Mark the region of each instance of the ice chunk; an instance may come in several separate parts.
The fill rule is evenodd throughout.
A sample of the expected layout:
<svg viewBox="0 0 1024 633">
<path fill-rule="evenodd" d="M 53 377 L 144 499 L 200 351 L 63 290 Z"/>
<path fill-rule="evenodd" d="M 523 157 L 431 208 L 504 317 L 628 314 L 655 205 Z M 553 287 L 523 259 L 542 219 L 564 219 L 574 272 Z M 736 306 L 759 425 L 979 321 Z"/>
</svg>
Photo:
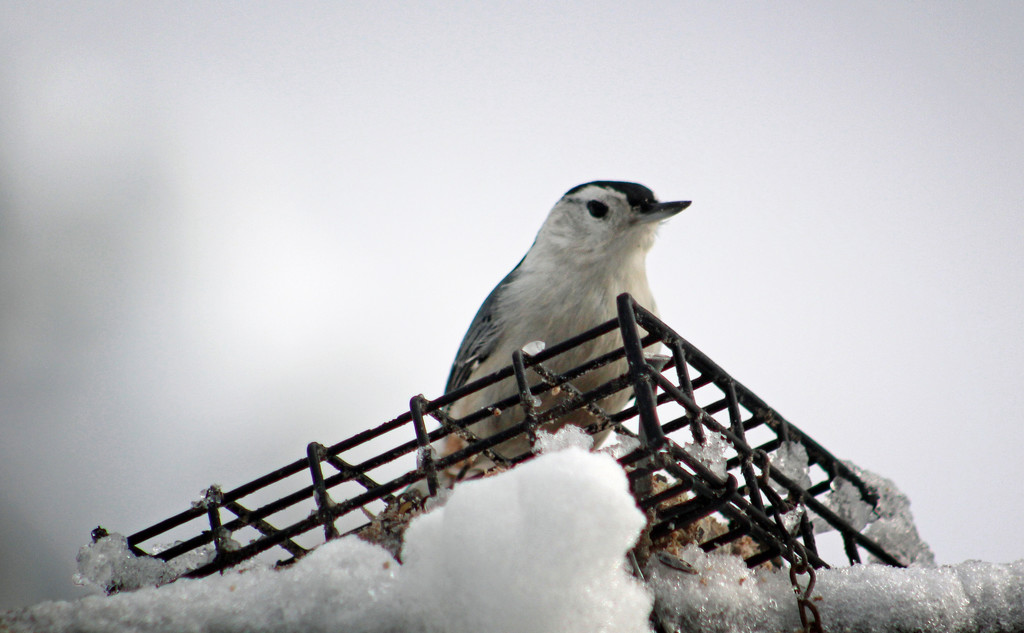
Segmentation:
<svg viewBox="0 0 1024 633">
<path fill-rule="evenodd" d="M 200 497 L 191 502 L 192 507 L 206 509 L 213 507 L 218 507 L 221 503 L 223 499 L 222 487 L 218 484 L 214 484 L 209 487 L 200 491 Z"/>
<path fill-rule="evenodd" d="M 908 509 L 908 513 L 878 519 L 867 528 L 865 535 L 876 541 L 888 552 L 893 555 L 901 562 L 908 565 L 935 566 L 934 554 L 929 545 L 921 539 Z M 878 562 L 872 555 L 871 562 Z"/>
<path fill-rule="evenodd" d="M 216 554 L 216 549 L 213 543 L 209 543 L 172 559 L 167 561 L 175 575 L 179 576 L 212 562 Z M 148 548 L 154 556 L 177 545 L 181 544 L 180 540 L 170 544 L 158 544 Z"/>
<path fill-rule="evenodd" d="M 222 551 L 227 552 L 232 552 L 241 549 L 242 545 L 232 537 L 232 533 L 226 527 L 221 527 L 214 531 L 214 535 L 215 541 Z"/>
<path fill-rule="evenodd" d="M 878 501 L 874 507 L 864 500 L 858 487 L 850 481 L 839 477 L 833 480 L 832 489 L 822 500 L 824 505 L 859 531 L 870 537 L 905 564 L 924 565 L 934 565 L 934 555 L 927 543 L 921 539 L 911 513 L 909 500 L 891 480 L 861 468 L 849 461 L 843 461 L 845 465 L 870 488 L 878 493 Z M 824 532 L 833 528 L 820 517 L 816 517 L 814 523 L 816 532 Z M 872 562 L 878 562 L 875 558 L 871 557 Z"/>
<path fill-rule="evenodd" d="M 726 452 L 730 447 L 728 440 L 723 434 L 715 432 L 708 432 L 705 437 L 706 441 L 703 445 L 695 441 L 686 443 L 683 448 L 689 454 L 705 466 L 721 479 L 725 479 L 727 462 Z"/>
<path fill-rule="evenodd" d="M 594 438 L 577 425 L 567 425 L 553 433 L 538 431 L 534 450 L 539 454 L 554 452 L 573 447 L 585 450 L 593 450 Z"/>
<path fill-rule="evenodd" d="M 545 349 L 546 345 L 544 341 L 537 340 L 526 343 L 521 349 L 523 353 L 529 356 L 534 355 L 539 353 Z"/>
<path fill-rule="evenodd" d="M 614 458 L 618 459 L 632 452 L 640 447 L 640 442 L 638 438 L 625 435 L 621 435 L 616 433 L 613 439 L 614 441 L 601 448 L 600 452 L 608 454 Z"/>
<path fill-rule="evenodd" d="M 644 350 L 643 355 L 647 363 L 653 367 L 656 371 L 661 372 L 663 369 L 672 359 L 671 357 L 657 352 L 656 351 Z"/>
<path fill-rule="evenodd" d="M 788 533 L 794 535 L 798 532 L 801 521 L 806 513 L 806 508 L 802 505 L 798 505 L 787 512 L 786 512 L 781 515 L 783 529 Z"/>
<path fill-rule="evenodd" d="M 419 447 L 416 452 L 416 468 L 420 470 L 424 469 L 425 464 L 429 461 L 437 460 L 437 450 L 432 445 L 426 445 L 428 446 Z"/>
<path fill-rule="evenodd" d="M 159 559 L 145 556 L 138 557 L 130 551 L 125 536 L 115 533 L 100 538 L 80 549 L 77 558 L 77 572 L 73 578 L 74 582 L 96 592 L 112 593 L 135 590 L 147 586 L 154 586 L 166 583 L 177 577 L 174 567 Z"/>
<path fill-rule="evenodd" d="M 910 509 L 910 500 L 896 486 L 892 481 L 874 473 L 860 468 L 851 462 L 843 462 L 870 487 L 877 491 L 879 497 L 874 513 L 877 518 L 864 533 L 875 540 L 889 552 L 894 554 L 905 564 L 926 565 L 930 566 L 935 564 L 934 555 L 930 547 L 920 537 Z"/>
<path fill-rule="evenodd" d="M 801 443 L 789 441 L 781 444 L 770 456 L 771 469 L 778 472 L 798 485 L 805 490 L 810 487 L 811 481 L 809 473 L 808 456 L 805 448 Z M 785 498 L 789 494 L 789 490 L 780 485 L 772 482 L 773 489 Z"/>
<path fill-rule="evenodd" d="M 873 506 L 865 501 L 858 487 L 850 481 L 837 476 L 831 483 L 831 489 L 822 499 L 823 504 L 857 531 L 862 531 L 872 517 L 874 512 Z M 819 533 L 835 529 L 821 517 L 816 517 L 814 523 L 815 531 Z"/>
</svg>

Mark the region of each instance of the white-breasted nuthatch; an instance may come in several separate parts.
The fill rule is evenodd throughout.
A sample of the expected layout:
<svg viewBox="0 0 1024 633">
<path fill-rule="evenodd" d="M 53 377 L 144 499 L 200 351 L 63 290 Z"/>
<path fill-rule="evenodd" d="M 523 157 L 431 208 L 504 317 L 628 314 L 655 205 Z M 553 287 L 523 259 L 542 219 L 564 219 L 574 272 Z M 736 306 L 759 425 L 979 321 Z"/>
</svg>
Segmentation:
<svg viewBox="0 0 1024 633">
<path fill-rule="evenodd" d="M 493 290 L 482 304 L 459 347 L 446 387 L 446 393 L 508 365 L 513 352 L 534 341 L 555 344 L 615 317 L 617 295 L 627 292 L 650 311 L 656 308 L 648 283 L 645 262 L 660 222 L 687 208 L 689 201 L 659 203 L 649 188 L 630 182 L 594 181 L 570 189 L 551 210 L 525 257 Z M 552 359 L 545 365 L 554 372 L 562 372 L 615 349 L 620 344 L 613 331 Z M 447 413 L 457 419 L 518 392 L 514 378 L 509 378 L 454 402 Z M 476 437 L 486 437 L 523 420 L 522 408 L 515 405 L 468 427 Z M 571 382 L 583 393 L 627 371 L 622 359 L 592 371 Z M 597 403 L 610 414 L 621 410 L 632 394 L 627 388 Z M 525 437 L 499 444 L 497 451 L 507 457 L 517 456 L 530 448 Z M 558 419 L 556 428 L 568 423 L 584 426 L 595 421 L 584 407 Z M 441 452 L 449 455 L 466 444 L 458 436 L 450 435 Z M 547 391 L 540 406 L 545 410 L 560 398 Z M 489 460 L 479 459 L 472 462 L 472 471 L 483 471 L 491 464 Z M 449 469 L 448 476 L 452 480 L 466 474 Z"/>
</svg>

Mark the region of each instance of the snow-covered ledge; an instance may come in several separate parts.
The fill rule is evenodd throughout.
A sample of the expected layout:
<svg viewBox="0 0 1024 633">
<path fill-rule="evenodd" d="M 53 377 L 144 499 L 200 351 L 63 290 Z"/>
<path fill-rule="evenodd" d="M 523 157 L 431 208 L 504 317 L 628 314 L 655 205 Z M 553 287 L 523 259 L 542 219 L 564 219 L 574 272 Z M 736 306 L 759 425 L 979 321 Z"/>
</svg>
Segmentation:
<svg viewBox="0 0 1024 633">
<path fill-rule="evenodd" d="M 0 615 L 0 632 L 99 631 L 336 632 L 362 633 L 407 632 L 647 632 L 653 605 L 667 628 L 683 631 L 789 631 L 799 628 L 799 614 L 788 572 L 764 568 L 749 570 L 739 558 L 691 549 L 682 554 L 689 571 L 664 566 L 654 557 L 647 568 L 648 586 L 641 584 L 626 569 L 625 558 L 646 523 L 630 495 L 624 473 L 612 457 L 563 442 L 567 448 L 547 453 L 506 473 L 458 485 L 444 504 L 415 519 L 406 532 L 401 566 L 383 549 L 352 537 L 327 542 L 287 569 L 255 568 L 108 596 L 98 595 L 71 602 L 50 602 Z M 970 561 L 956 566 L 895 568 L 872 564 L 817 572 L 814 599 L 826 631 L 1024 631 L 1024 560 L 1007 566 Z M 160 570 L 124 565 L 127 550 L 117 552 L 117 537 L 110 537 L 100 558 L 89 560 L 94 571 L 113 561 L 126 585 L 159 582 Z"/>
</svg>

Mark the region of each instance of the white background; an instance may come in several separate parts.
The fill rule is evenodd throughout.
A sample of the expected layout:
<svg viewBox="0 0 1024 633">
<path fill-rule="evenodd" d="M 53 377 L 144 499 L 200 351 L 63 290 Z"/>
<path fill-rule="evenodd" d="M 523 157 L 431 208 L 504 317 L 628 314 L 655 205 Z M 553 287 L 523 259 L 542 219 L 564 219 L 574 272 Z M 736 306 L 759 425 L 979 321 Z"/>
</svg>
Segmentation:
<svg viewBox="0 0 1024 633">
<path fill-rule="evenodd" d="M 606 2 L 556 8 L 549 3 L 271 3 L 184 7 L 173 3 L 2 2 L 0 19 L 0 609 L 80 594 L 70 583 L 75 554 L 97 524 L 128 534 L 181 510 L 208 484 L 236 485 L 302 456 L 309 440 L 331 443 L 399 414 L 415 393 L 439 396 L 456 348 L 480 301 L 525 252 L 551 205 L 570 187 L 594 179 L 635 180 L 667 199 L 692 199 L 692 207 L 663 227 L 648 268 L 664 320 L 833 453 L 892 479 L 910 496 L 920 531 L 942 562 L 1023 559 L 1021 478 L 1024 269 L 1024 7 L 1018 3 L 740 4 Z"/>
</svg>

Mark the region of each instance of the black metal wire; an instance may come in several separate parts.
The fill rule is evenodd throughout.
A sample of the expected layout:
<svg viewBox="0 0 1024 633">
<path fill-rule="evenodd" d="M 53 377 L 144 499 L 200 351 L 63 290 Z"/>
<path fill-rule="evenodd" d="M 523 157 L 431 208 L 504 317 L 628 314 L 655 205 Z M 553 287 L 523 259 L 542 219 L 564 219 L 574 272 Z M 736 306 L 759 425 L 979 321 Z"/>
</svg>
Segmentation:
<svg viewBox="0 0 1024 633">
<path fill-rule="evenodd" d="M 214 543 L 215 559 L 184 574 L 193 578 L 217 572 L 269 550 L 279 550 L 293 560 L 311 549 L 295 540 L 323 527 L 323 541 L 365 529 L 365 521 L 339 532 L 335 523 L 358 509 L 371 515 L 370 504 L 389 505 L 404 488 L 424 480 L 431 495 L 440 488 L 438 473 L 483 453 L 504 468 L 533 457 L 531 453 L 508 459 L 493 449 L 516 436 L 528 437 L 532 448 L 536 429 L 574 411 L 587 410 L 594 421 L 585 429 L 593 435 L 610 429 L 641 440 L 640 446 L 618 460 L 628 471 L 639 506 L 652 514 L 650 530 L 653 537 L 664 536 L 713 515 L 720 518 L 726 530 L 697 544 L 708 552 L 749 537 L 757 546 L 746 562 L 753 565 L 780 557 L 796 565 L 828 566 L 819 556 L 813 528 L 806 512 L 795 534 L 787 533 L 776 519 L 782 505 L 797 503 L 840 533 L 850 563 L 859 561 L 861 549 L 890 565 L 903 566 L 897 557 L 839 516 L 822 499 L 843 480 L 852 484 L 867 504 L 875 506 L 879 494 L 850 469 L 627 294 L 617 297 L 617 317 L 535 354 L 515 353 L 506 367 L 431 401 L 419 395 L 410 400 L 410 409 L 398 417 L 327 447 L 311 442 L 306 457 L 226 492 L 213 488 L 194 506 L 127 537 L 135 554 L 148 555 L 160 538 L 186 531 L 185 538 L 154 555 L 169 561 Z M 809 466 L 818 465 L 825 477 L 804 488 L 763 460 L 789 442 L 805 448 Z M 616 349 L 559 374 L 547 362 L 599 337 L 617 332 L 622 342 Z M 451 404 L 509 378 L 515 384 L 506 397 L 456 420 L 447 413 Z M 705 447 L 712 433 L 725 439 L 727 477 L 719 476 L 683 446 Z M 476 438 L 468 429 L 500 408 L 521 410 L 521 419 L 511 427 L 488 437 Z M 574 380 L 625 358 L 625 372 L 583 393 L 577 389 Z M 467 446 L 450 455 L 435 456 L 430 445 L 454 434 L 464 438 Z M 634 403 L 620 411 L 604 411 L 598 403 L 625 389 L 632 389 Z M 672 354 L 657 365 L 644 355 L 644 350 L 663 343 Z M 248 544 L 227 546 L 232 537 L 247 527 L 257 534 Z M 663 423 L 659 416 L 671 405 L 684 411 Z M 748 440 L 753 432 L 771 436 L 752 447 Z M 650 484 L 655 473 L 667 482 L 658 490 Z M 769 481 L 788 496 L 786 501 L 762 482 Z M 222 523 L 219 508 L 225 508 L 235 517 Z M 338 472 L 326 476 L 321 467 L 325 461 Z M 283 486 L 289 487 L 269 500 L 262 498 Z M 428 431 L 426 419 L 434 420 L 438 427 Z M 727 414 L 727 424 L 714 417 Z M 197 522 L 205 514 L 207 526 Z"/>
</svg>

